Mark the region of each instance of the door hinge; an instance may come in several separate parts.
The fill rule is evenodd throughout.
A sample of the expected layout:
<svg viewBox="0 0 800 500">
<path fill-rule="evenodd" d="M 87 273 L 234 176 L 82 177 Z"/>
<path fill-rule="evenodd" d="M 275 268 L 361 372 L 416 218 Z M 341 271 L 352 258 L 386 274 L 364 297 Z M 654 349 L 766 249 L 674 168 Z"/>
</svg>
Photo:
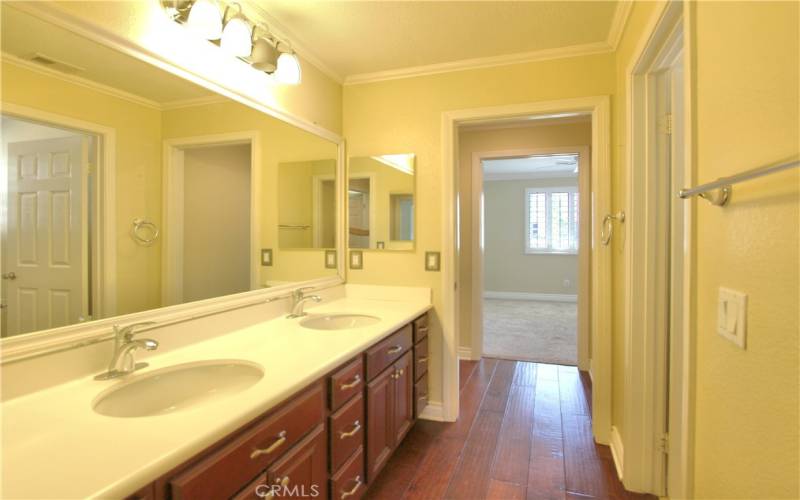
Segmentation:
<svg viewBox="0 0 800 500">
<path fill-rule="evenodd" d="M 664 118 L 665 133 L 668 135 L 672 135 L 672 114 L 666 114 Z"/>
<path fill-rule="evenodd" d="M 660 452 L 664 454 L 669 454 L 669 433 L 663 433 L 658 440 L 657 446 Z"/>
</svg>

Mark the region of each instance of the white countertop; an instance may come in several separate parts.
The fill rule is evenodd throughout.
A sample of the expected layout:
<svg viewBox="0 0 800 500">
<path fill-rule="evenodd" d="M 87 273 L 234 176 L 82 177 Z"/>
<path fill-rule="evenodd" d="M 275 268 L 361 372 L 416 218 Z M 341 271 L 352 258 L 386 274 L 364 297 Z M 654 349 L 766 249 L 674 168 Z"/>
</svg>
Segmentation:
<svg viewBox="0 0 800 500">
<path fill-rule="evenodd" d="M 151 417 L 119 418 L 103 416 L 93 411 L 92 404 L 97 395 L 121 381 L 98 381 L 86 377 L 11 400 L 2 404 L 2 483 L 0 497 L 6 499 L 29 498 L 121 498 L 144 486 L 275 406 L 429 309 L 429 300 L 397 301 L 344 298 L 306 309 L 311 314 L 341 312 L 373 315 L 382 318 L 378 324 L 352 330 L 320 331 L 299 327 L 297 319 L 278 318 L 149 358 L 150 366 L 137 372 L 133 377 L 176 364 L 206 360 L 239 359 L 257 363 L 263 367 L 265 377 L 246 390 L 173 413 Z"/>
</svg>

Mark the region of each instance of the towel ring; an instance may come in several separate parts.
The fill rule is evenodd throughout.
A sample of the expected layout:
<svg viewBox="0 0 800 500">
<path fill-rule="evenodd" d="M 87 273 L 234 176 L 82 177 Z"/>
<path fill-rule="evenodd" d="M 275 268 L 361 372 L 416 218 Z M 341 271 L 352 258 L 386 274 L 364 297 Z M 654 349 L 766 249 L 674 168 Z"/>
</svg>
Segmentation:
<svg viewBox="0 0 800 500">
<path fill-rule="evenodd" d="M 625 213 L 621 211 L 616 214 L 606 214 L 603 219 L 600 230 L 600 235 L 601 241 L 604 246 L 608 246 L 613 235 L 613 221 L 616 220 L 621 223 L 625 223 Z"/>
<path fill-rule="evenodd" d="M 142 218 L 137 218 L 133 220 L 131 231 L 131 236 L 134 241 L 141 246 L 152 246 L 158 238 L 160 232 L 155 224 Z"/>
</svg>

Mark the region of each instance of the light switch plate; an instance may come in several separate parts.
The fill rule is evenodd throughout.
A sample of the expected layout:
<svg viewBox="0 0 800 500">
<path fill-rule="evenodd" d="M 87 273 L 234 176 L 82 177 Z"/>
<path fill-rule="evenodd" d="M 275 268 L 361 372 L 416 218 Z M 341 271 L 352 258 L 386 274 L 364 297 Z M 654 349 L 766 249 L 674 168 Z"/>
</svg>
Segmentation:
<svg viewBox="0 0 800 500">
<path fill-rule="evenodd" d="M 350 253 L 350 260 L 349 258 L 350 269 L 358 270 L 363 269 L 363 252 L 360 250 L 351 250 Z"/>
<path fill-rule="evenodd" d="M 273 266 L 272 250 L 273 249 L 261 249 L 261 265 L 264 266 Z"/>
<path fill-rule="evenodd" d="M 425 253 L 425 271 L 440 271 L 440 252 L 429 251 Z"/>
<path fill-rule="evenodd" d="M 738 291 L 720 287 L 718 298 L 718 313 L 717 330 L 718 334 L 740 347 L 745 350 L 746 330 L 746 322 L 747 298 L 746 294 Z"/>
<path fill-rule="evenodd" d="M 325 250 L 325 268 L 332 269 L 337 269 L 337 255 L 336 250 Z"/>
</svg>

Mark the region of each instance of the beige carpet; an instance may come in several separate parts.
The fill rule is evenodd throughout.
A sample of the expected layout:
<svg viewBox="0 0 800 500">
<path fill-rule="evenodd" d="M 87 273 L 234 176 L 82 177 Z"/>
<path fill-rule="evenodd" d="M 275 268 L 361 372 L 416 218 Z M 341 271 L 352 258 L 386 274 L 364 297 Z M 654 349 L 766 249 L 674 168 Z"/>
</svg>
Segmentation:
<svg viewBox="0 0 800 500">
<path fill-rule="evenodd" d="M 484 356 L 518 360 L 567 365 L 577 365 L 577 303 L 484 299 Z"/>
</svg>

